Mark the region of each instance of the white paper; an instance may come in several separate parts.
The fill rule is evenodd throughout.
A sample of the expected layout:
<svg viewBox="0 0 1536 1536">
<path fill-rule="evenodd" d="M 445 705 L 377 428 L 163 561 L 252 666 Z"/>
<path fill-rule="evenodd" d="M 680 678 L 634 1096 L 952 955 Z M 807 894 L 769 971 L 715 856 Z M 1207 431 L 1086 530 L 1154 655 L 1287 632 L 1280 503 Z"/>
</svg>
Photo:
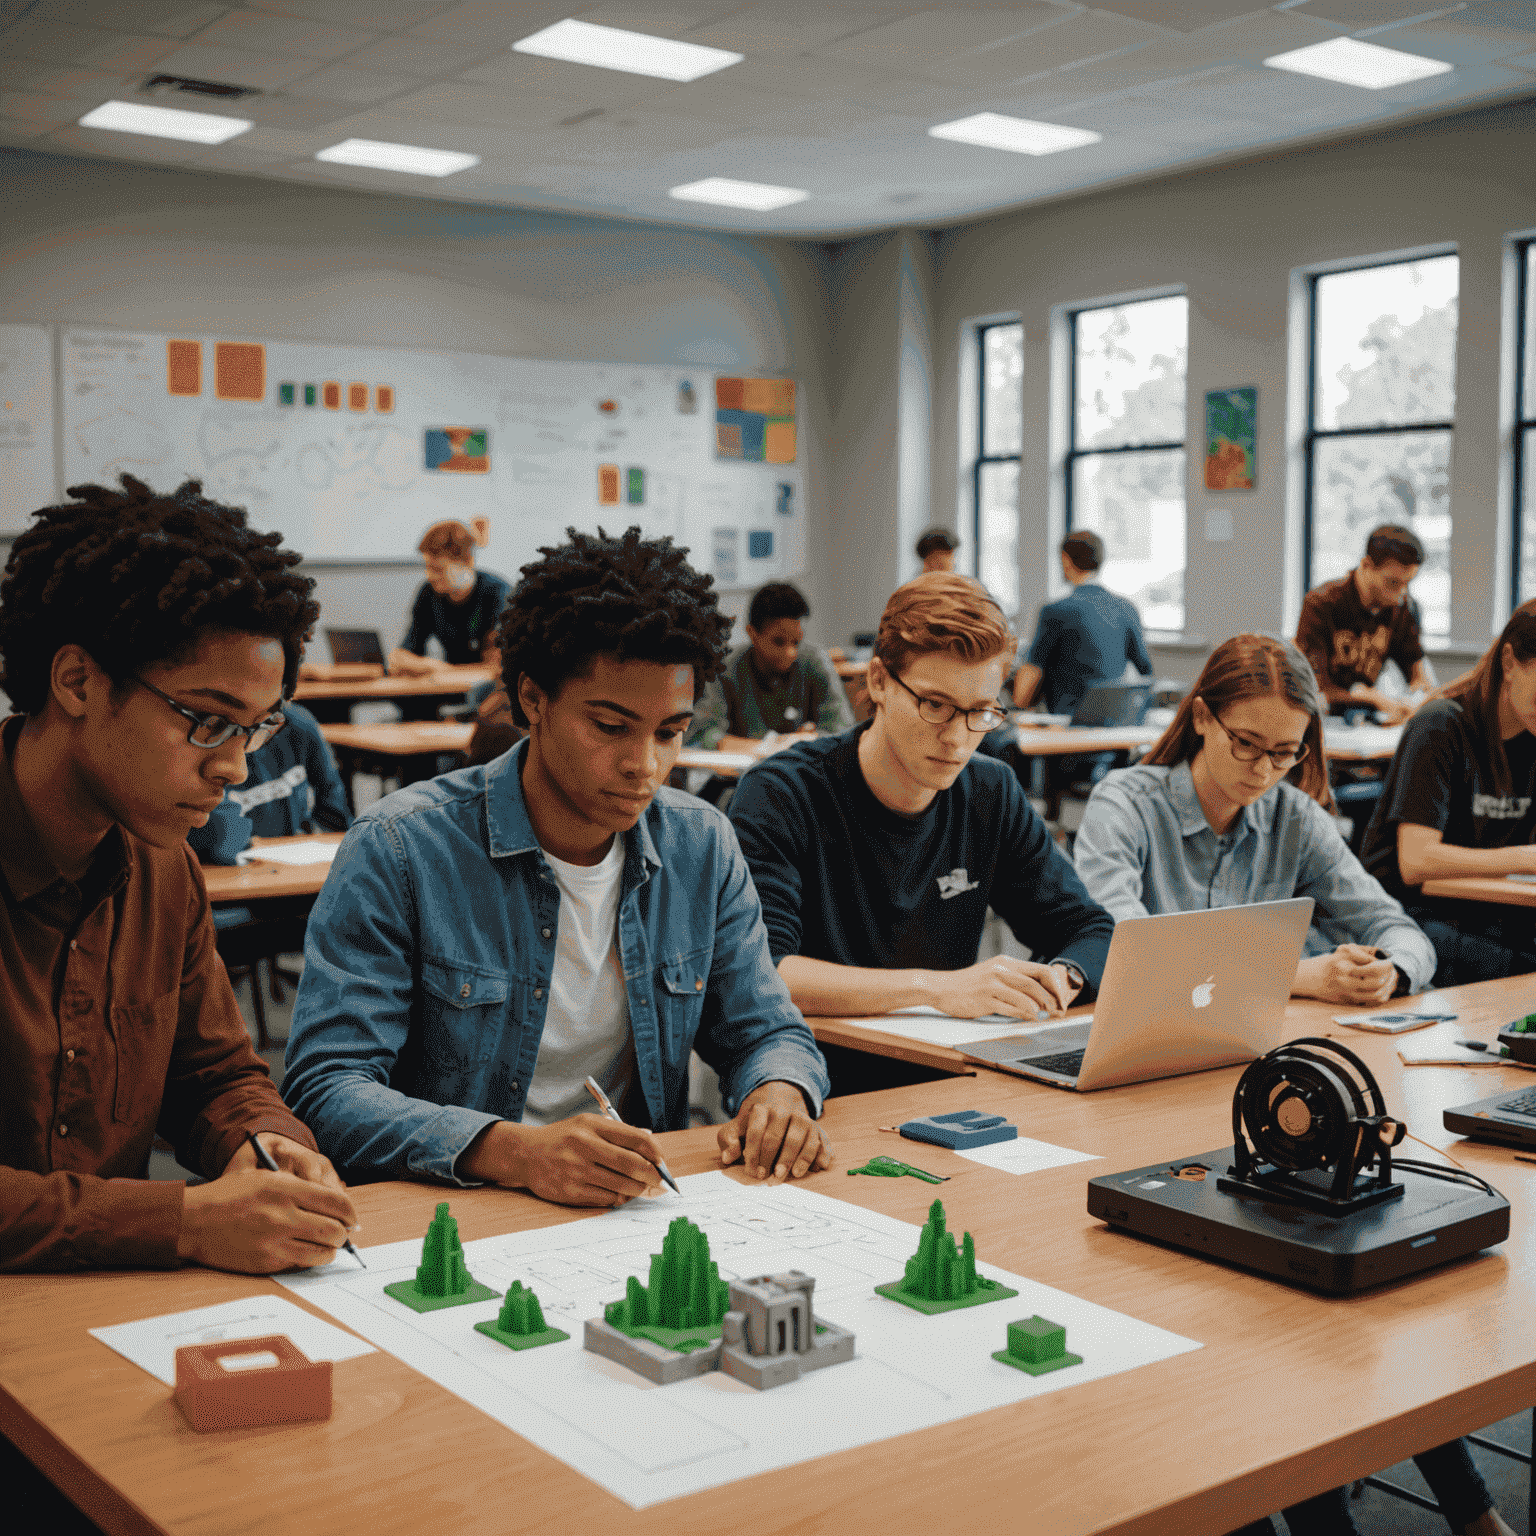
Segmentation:
<svg viewBox="0 0 1536 1536">
<path fill-rule="evenodd" d="M 1397 1034 L 1418 1029 L 1434 1023 L 1455 1020 L 1455 1012 L 1434 1012 L 1402 1009 L 1332 1016 L 1333 1023 L 1376 1033 Z"/>
<path fill-rule="evenodd" d="M 301 866 L 332 863 L 339 849 L 339 843 L 298 843 L 292 844 L 253 847 L 242 851 L 237 857 L 237 863 L 244 865 L 261 862 L 271 862 L 287 865 Z"/>
<path fill-rule="evenodd" d="M 1024 1137 L 969 1149 L 956 1149 L 956 1155 L 1010 1174 L 1019 1175 L 1079 1162 L 1098 1160 L 1098 1156 Z"/>
<path fill-rule="evenodd" d="M 874 1293 L 874 1285 L 899 1278 L 917 1246 L 920 1228 L 797 1186 L 741 1186 L 718 1172 L 683 1177 L 681 1198 L 669 1194 L 564 1225 L 465 1243 L 466 1264 L 473 1278 L 503 1292 L 514 1278 L 534 1288 L 548 1325 L 568 1331 L 570 1340 L 522 1352 L 508 1350 L 472 1327 L 498 1313 L 495 1300 L 419 1315 L 383 1294 L 383 1284 L 414 1276 L 421 1240 L 368 1248 L 366 1272 L 340 1262 L 280 1280 L 282 1284 L 636 1508 L 1077 1385 L 1199 1348 L 1200 1344 L 979 1261 L 978 1270 L 1020 1292 L 1012 1298 L 931 1318 Z M 623 1294 L 628 1274 L 645 1278 L 671 1219 L 682 1213 L 703 1227 L 722 1278 L 744 1278 L 798 1267 L 815 1277 L 815 1313 L 856 1332 L 856 1359 L 761 1393 L 718 1372 L 662 1387 L 582 1348 L 583 1323 Z M 1065 1326 L 1067 1350 L 1084 1355 L 1084 1364 L 1036 1378 L 990 1359 L 991 1351 L 1005 1349 L 1007 1323 L 1036 1314 Z M 962 1239 L 966 1213 L 953 1198 L 946 1208 L 956 1239 Z"/>
<path fill-rule="evenodd" d="M 1464 1048 L 1458 1049 L 1454 1046 L 1426 1045 L 1420 1046 L 1406 1045 L 1398 1048 L 1397 1054 L 1404 1065 L 1450 1065 L 1460 1067 L 1499 1067 L 1520 1064 L 1499 1055 L 1496 1048 L 1490 1052 L 1477 1052 Z"/>
<path fill-rule="evenodd" d="M 175 1352 L 178 1347 L 283 1334 L 312 1362 L 328 1360 L 338 1362 L 375 1352 L 374 1346 L 281 1297 L 257 1295 L 245 1299 L 87 1331 L 95 1338 L 168 1385 L 175 1385 Z"/>
<path fill-rule="evenodd" d="M 955 1047 L 967 1041 L 996 1039 L 1033 1032 L 1041 1026 L 1040 1021 L 1013 1019 L 992 1015 L 976 1019 L 956 1018 L 931 1009 L 909 1008 L 881 1016 L 849 1019 L 845 1022 L 903 1038 L 941 1046 Z M 1087 1023 L 1087 1018 L 1071 1022 Z"/>
</svg>

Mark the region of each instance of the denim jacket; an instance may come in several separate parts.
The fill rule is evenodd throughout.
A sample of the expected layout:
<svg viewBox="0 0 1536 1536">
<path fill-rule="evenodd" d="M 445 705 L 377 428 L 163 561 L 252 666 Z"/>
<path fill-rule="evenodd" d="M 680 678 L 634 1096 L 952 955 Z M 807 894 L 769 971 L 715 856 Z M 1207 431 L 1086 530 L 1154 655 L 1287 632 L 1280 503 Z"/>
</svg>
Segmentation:
<svg viewBox="0 0 1536 1536">
<path fill-rule="evenodd" d="M 287 1056 L 284 1096 L 334 1162 L 355 1178 L 426 1176 L 455 1181 L 455 1159 L 489 1123 L 520 1120 L 543 1032 L 558 926 L 559 890 L 531 826 L 520 784 L 525 742 L 489 764 L 457 771 L 392 794 L 362 814 L 345 839 L 311 916 Z M 617 934 L 637 1059 L 637 1082 L 656 1130 L 687 1126 L 689 1051 L 694 1048 L 720 1072 L 728 1112 L 765 1081 L 786 1081 L 802 1088 L 815 1115 L 829 1086 L 824 1059 L 772 963 L 757 896 L 734 833 L 723 815 L 697 797 L 663 788 L 626 838 Z"/>
</svg>

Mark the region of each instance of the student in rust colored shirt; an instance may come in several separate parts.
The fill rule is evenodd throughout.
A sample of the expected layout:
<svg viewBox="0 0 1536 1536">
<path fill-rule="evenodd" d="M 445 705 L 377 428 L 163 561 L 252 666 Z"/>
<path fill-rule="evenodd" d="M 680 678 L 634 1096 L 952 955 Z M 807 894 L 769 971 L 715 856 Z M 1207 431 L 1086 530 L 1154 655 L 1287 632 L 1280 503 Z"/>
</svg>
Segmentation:
<svg viewBox="0 0 1536 1536">
<path fill-rule="evenodd" d="M 344 1187 L 305 1126 L 286 1109 L 250 1043 L 217 951 L 204 882 L 184 839 L 245 776 L 244 754 L 275 734 L 318 608 L 278 536 L 247 529 L 245 512 L 204 500 L 195 481 L 162 498 L 126 475 L 121 492 L 78 487 L 70 504 L 44 509 L 13 545 L 0 586 L 0 683 L 19 712 L 0 724 L 0 1271 L 172 1267 L 182 1260 L 256 1274 L 329 1262 L 357 1219 Z M 157 1129 L 208 1183 L 150 1182 L 143 1177 Z M 246 1136 L 255 1131 L 282 1171 L 261 1172 Z"/>
<path fill-rule="evenodd" d="M 1385 695 L 1375 686 L 1386 660 L 1395 661 L 1413 690 L 1432 687 L 1421 641 L 1418 609 L 1407 589 L 1424 561 L 1423 547 L 1410 529 L 1387 524 L 1373 530 L 1360 565 L 1348 575 L 1315 588 L 1305 596 L 1295 641 L 1310 662 L 1332 713 L 1363 705 L 1383 712 L 1391 723 L 1399 723 L 1413 712 L 1408 702 Z"/>
</svg>

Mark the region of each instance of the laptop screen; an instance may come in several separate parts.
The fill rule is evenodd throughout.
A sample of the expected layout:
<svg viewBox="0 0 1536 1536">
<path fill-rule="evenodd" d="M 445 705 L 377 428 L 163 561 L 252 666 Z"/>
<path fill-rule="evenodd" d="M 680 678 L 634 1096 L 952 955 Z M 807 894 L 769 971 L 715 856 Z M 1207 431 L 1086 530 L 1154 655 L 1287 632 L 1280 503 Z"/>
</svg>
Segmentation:
<svg viewBox="0 0 1536 1536">
<path fill-rule="evenodd" d="M 371 630 L 326 628 L 325 633 L 332 655 L 333 662 L 340 664 L 357 664 L 361 663 L 382 664 L 384 660 L 380 637 L 377 631 Z"/>
</svg>

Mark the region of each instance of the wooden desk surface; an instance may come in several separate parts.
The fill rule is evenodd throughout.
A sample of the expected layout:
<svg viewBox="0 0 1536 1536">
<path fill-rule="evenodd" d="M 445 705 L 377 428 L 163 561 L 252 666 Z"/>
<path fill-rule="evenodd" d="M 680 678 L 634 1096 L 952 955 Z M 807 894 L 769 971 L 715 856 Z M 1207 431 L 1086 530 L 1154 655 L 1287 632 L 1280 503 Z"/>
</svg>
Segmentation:
<svg viewBox="0 0 1536 1536">
<path fill-rule="evenodd" d="M 329 863 L 294 865 L 270 861 L 254 861 L 242 866 L 204 866 L 203 873 L 210 901 L 217 902 L 244 901 L 263 898 L 317 895 L 330 869 Z M 321 844 L 340 845 L 342 833 L 327 832 L 309 835 L 253 839 L 253 848 L 286 845 Z"/>
<path fill-rule="evenodd" d="M 393 698 L 437 695 L 450 696 L 464 693 L 479 683 L 491 680 L 496 675 L 491 668 L 478 665 L 441 667 L 432 673 L 420 677 L 385 676 L 364 680 L 327 681 L 307 680 L 298 682 L 293 697 L 300 702 L 313 699 L 389 700 Z"/>
<path fill-rule="evenodd" d="M 1422 889 L 1424 896 L 1443 897 L 1529 907 L 1536 906 L 1536 884 L 1496 877 L 1458 877 L 1427 880 L 1423 883 Z"/>
<path fill-rule="evenodd" d="M 1237 1068 L 1090 1095 L 1071 1095 L 1001 1076 L 941 1082 L 830 1101 L 826 1118 L 838 1162 L 808 1184 L 841 1199 L 918 1224 L 936 1190 L 917 1181 L 846 1177 L 846 1170 L 884 1151 L 954 1176 L 942 1189 L 952 1228 L 971 1230 L 985 1259 L 1203 1342 L 1203 1349 L 1118 1376 L 636 1512 L 382 1352 L 336 1367 L 334 1418 L 323 1424 L 197 1435 L 185 1427 L 166 1387 L 87 1336 L 84 1329 L 278 1290 L 272 1281 L 200 1271 L 7 1278 L 0 1288 L 0 1427 L 107 1531 L 202 1536 L 357 1527 L 382 1536 L 482 1527 L 500 1532 L 711 1533 L 748 1523 L 762 1533 L 948 1529 L 960 1511 L 970 1529 L 1033 1533 L 1213 1536 L 1536 1402 L 1536 1223 L 1536 1171 L 1503 1149 L 1456 1144 L 1456 1157 L 1499 1187 L 1513 1203 L 1512 1238 L 1482 1256 L 1353 1298 L 1327 1299 L 1111 1232 L 1085 1213 L 1087 1177 L 1225 1146 Z M 1024 1134 L 1099 1155 L 1102 1160 L 1016 1177 L 878 1131 L 909 1116 L 965 1108 L 1006 1111 Z M 1390 1107 L 1430 1143 L 1448 1145 L 1439 1108 L 1529 1082 L 1517 1069 L 1401 1068 L 1391 1039 L 1347 1033 L 1381 1079 Z M 383 1183 L 356 1191 L 364 1245 L 420 1237 L 442 1188 Z M 453 1190 L 451 1200 L 465 1240 L 577 1217 L 510 1191 Z M 1525 981 L 1458 989 L 1459 1031 L 1491 1040 Z M 714 1130 L 701 1128 L 661 1138 L 671 1169 L 682 1175 L 714 1166 Z M 1322 1030 L 1325 1005 L 1295 1004 L 1296 1031 Z"/>
<path fill-rule="evenodd" d="M 1101 728 L 1048 725 L 1016 720 L 1015 744 L 1024 756 L 1048 756 L 1093 751 L 1121 750 L 1150 746 L 1159 739 L 1166 727 L 1149 725 Z M 1401 737 L 1401 728 L 1369 727 L 1340 727 L 1328 731 L 1325 736 L 1325 755 L 1331 761 L 1377 761 L 1391 758 Z"/>
<path fill-rule="evenodd" d="M 467 748 L 474 731 L 474 724 L 451 721 L 423 721 L 356 725 L 347 723 L 323 724 L 321 730 L 326 739 L 334 748 L 393 756 L 411 756 L 432 752 L 462 751 Z"/>
</svg>

